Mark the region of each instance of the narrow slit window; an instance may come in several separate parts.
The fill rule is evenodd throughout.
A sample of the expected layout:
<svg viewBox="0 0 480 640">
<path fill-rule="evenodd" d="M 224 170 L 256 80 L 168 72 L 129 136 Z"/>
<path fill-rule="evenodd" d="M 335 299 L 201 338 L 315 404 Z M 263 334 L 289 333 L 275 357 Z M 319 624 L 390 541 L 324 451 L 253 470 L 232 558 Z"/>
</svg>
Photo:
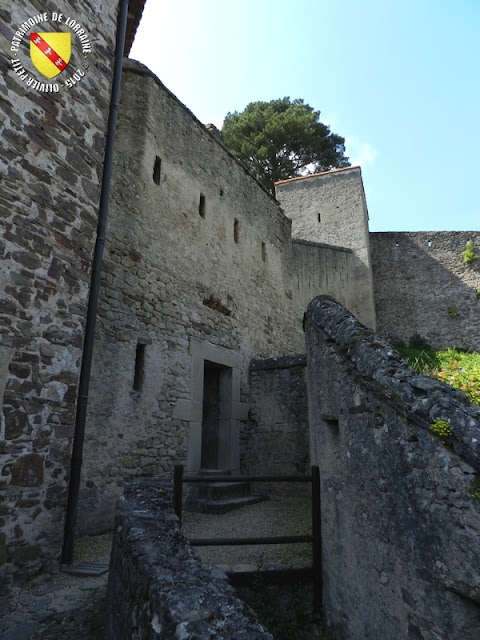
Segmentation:
<svg viewBox="0 0 480 640">
<path fill-rule="evenodd" d="M 136 351 L 135 364 L 135 371 L 134 376 L 133 389 L 137 391 L 141 390 L 143 385 L 144 379 L 145 348 L 145 344 L 141 343 L 137 343 Z"/>
<path fill-rule="evenodd" d="M 261 253 L 262 261 L 265 262 L 266 260 L 266 246 L 264 242 L 262 242 L 261 245 Z"/>
<path fill-rule="evenodd" d="M 205 195 L 201 193 L 200 195 L 199 206 L 199 215 L 203 218 L 205 218 Z"/>
<path fill-rule="evenodd" d="M 160 184 L 161 172 L 161 160 L 159 156 L 156 156 L 155 159 L 153 173 L 153 179 L 155 183 L 155 184 L 159 185 Z"/>
<path fill-rule="evenodd" d="M 321 215 L 322 214 L 318 213 L 318 223 L 321 223 Z"/>
<path fill-rule="evenodd" d="M 340 439 L 339 421 L 331 417 L 322 417 L 324 427 L 322 431 L 324 436 L 324 449 L 327 462 L 325 470 L 326 476 L 338 477 L 342 475 L 343 471 L 342 458 L 342 453 Z"/>
<path fill-rule="evenodd" d="M 234 242 L 238 244 L 239 242 L 239 223 L 238 219 L 235 219 L 234 222 Z"/>
</svg>

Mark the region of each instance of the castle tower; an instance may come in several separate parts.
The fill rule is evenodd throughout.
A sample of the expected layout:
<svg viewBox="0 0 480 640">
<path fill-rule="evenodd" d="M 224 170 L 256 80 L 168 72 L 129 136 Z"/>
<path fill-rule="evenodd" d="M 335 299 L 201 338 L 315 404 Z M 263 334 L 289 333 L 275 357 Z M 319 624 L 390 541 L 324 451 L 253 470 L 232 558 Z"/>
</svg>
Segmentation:
<svg viewBox="0 0 480 640">
<path fill-rule="evenodd" d="M 0 53 L 0 127 L 2 142 L 0 153 L 1 188 L 0 197 L 1 238 L 0 292 L 0 586 L 8 584 L 12 572 L 29 576 L 44 565 L 55 567 L 62 547 L 76 400 L 93 249 L 95 242 L 114 58 L 119 0 L 106 0 L 100 3 L 68 0 L 39 4 L 31 0 L 19 0 L 0 9 L 5 37 Z M 130 2 L 130 45 L 144 2 Z"/>
<path fill-rule="evenodd" d="M 286 214 L 292 221 L 292 235 L 294 239 L 348 248 L 354 252 L 355 258 L 354 278 L 356 291 L 356 301 L 351 311 L 365 325 L 374 330 L 376 325 L 369 241 L 368 213 L 361 174 L 361 169 L 357 166 L 282 181 L 275 184 L 276 196 Z"/>
</svg>

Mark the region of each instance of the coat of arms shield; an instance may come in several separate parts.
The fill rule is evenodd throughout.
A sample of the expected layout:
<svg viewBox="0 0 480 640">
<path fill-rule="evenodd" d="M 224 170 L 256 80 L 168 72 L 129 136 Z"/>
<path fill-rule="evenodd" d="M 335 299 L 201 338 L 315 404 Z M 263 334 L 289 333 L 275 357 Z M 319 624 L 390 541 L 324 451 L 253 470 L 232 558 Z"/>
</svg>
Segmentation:
<svg viewBox="0 0 480 640">
<path fill-rule="evenodd" d="M 53 78 L 66 68 L 71 56 L 71 32 L 32 32 L 30 35 L 30 53 L 31 59 L 36 69 L 41 73 L 48 78 Z"/>
</svg>

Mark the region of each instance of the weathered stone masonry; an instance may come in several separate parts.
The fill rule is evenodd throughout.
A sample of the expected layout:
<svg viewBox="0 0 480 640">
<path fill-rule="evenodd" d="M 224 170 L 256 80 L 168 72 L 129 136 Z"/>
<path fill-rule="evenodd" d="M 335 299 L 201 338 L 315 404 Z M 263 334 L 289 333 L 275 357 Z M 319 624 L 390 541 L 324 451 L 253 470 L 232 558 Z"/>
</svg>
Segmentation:
<svg viewBox="0 0 480 640">
<path fill-rule="evenodd" d="M 307 315 L 306 332 L 312 463 L 319 463 L 321 474 L 324 601 L 327 616 L 338 639 L 359 640 L 374 638 L 429 640 L 475 640 L 480 634 L 480 576 L 478 564 L 480 549 L 480 502 L 471 495 L 477 493 L 480 468 L 480 408 L 470 404 L 465 394 L 424 375 L 416 374 L 384 340 L 364 327 L 346 310 L 330 299 L 317 299 L 311 303 Z M 442 442 L 430 429 L 436 419 L 449 422 L 453 435 Z"/>
<path fill-rule="evenodd" d="M 308 473 L 310 468 L 308 416 L 308 402 L 306 392 L 306 360 L 304 354 L 263 360 L 252 360 L 250 367 L 250 410 L 249 421 L 242 433 L 242 450 L 244 458 L 244 468 L 248 474 L 293 475 Z M 285 485 L 273 485 L 273 489 L 284 493 L 290 488 Z M 298 492 L 298 484 L 291 491 Z"/>
<path fill-rule="evenodd" d="M 312 176 L 295 178 L 276 183 L 275 188 L 276 195 L 287 216 L 292 219 L 292 234 L 295 239 L 306 240 L 329 245 L 333 248 L 337 245 L 351 249 L 353 253 L 350 265 L 350 283 L 341 283 L 334 294 L 323 289 L 322 293 L 332 295 L 351 310 L 360 321 L 374 329 L 376 325 L 373 292 L 368 226 L 368 214 L 360 167 L 349 168 L 317 174 Z M 340 292 L 355 298 L 346 303 L 338 298 Z M 328 271 L 330 278 L 335 276 L 335 268 Z"/>
<path fill-rule="evenodd" d="M 480 305 L 480 269 L 479 260 L 469 264 L 464 264 L 462 253 L 468 240 L 474 242 L 477 254 L 480 243 L 480 234 L 476 232 L 405 232 L 401 233 L 370 233 L 376 312 L 379 332 L 392 338 L 400 338 L 406 341 L 413 335 L 418 333 L 428 340 L 435 349 L 450 346 L 480 350 L 480 325 L 479 321 Z"/>
<path fill-rule="evenodd" d="M 273 402 L 284 402 L 277 383 L 287 371 L 260 375 L 249 379 L 250 362 L 303 352 L 302 318 L 307 304 L 319 294 L 330 294 L 372 329 L 377 321 L 383 334 L 405 338 L 421 332 L 437 347 L 446 342 L 480 349 L 477 318 L 478 263 L 463 266 L 460 255 L 467 239 L 477 240 L 479 234 L 401 234 L 400 251 L 388 234 L 368 234 L 368 216 L 359 167 L 355 167 L 277 184 L 279 202 L 263 189 L 218 140 L 144 66 L 128 61 L 125 67 L 92 384 L 87 424 L 78 531 L 86 534 L 111 528 L 114 506 L 126 479 L 141 475 L 171 476 L 175 462 L 183 462 L 191 472 L 208 465 L 234 470 L 258 467 L 256 424 L 261 424 L 273 465 L 303 465 L 305 444 L 303 426 L 296 460 L 274 448 L 278 425 L 258 416 L 263 383 Z M 4 583 L 14 565 L 25 575 L 43 566 L 56 566 L 61 546 L 83 330 L 98 206 L 118 1 L 43 3 L 41 11 L 69 14 L 88 28 L 94 49 L 88 73 L 79 85 L 59 94 L 41 94 L 25 86 L 9 67 L 10 41 L 16 27 L 38 11 L 37 2 L 22 0 L 0 11 L 1 46 L 0 151 L 2 240 L 0 315 L 0 396 L 2 400 L 0 428 L 0 577 Z M 291 406 L 281 427 L 289 442 L 294 436 L 293 422 L 300 415 Z M 130 1 L 129 40 L 139 19 L 140 0 Z M 219 428 L 213 439 L 204 425 L 217 419 Z M 24 60 L 29 66 L 27 33 Z"/>
<path fill-rule="evenodd" d="M 92 251 L 95 233 L 111 78 L 110 70 L 115 38 L 117 0 L 107 0 L 103 3 L 66 1 L 42 3 L 41 12 L 62 12 L 85 25 L 94 44 L 94 58 L 82 82 L 70 90 L 52 94 L 42 94 L 23 84 L 10 67 L 10 43 L 16 28 L 29 18 L 39 13 L 39 3 L 21 0 L 4 5 L 0 12 L 2 34 L 0 58 L 0 123 L 2 143 L 0 150 L 1 191 L 0 206 L 3 234 L 0 244 L 2 258 L 0 312 L 0 388 L 2 404 L 0 435 L 0 583 L 5 584 L 11 566 L 23 567 L 25 573 L 42 565 L 46 558 L 57 558 L 61 547 L 76 395 Z M 22 58 L 28 72 L 35 73 L 29 57 L 29 33 L 22 42 Z M 73 47 L 72 64 L 78 61 L 78 51 Z"/>
<path fill-rule="evenodd" d="M 124 497 L 118 503 L 107 596 L 106 639 L 111 640 L 208 640 L 212 638 L 223 640 L 273 640 L 256 620 L 252 610 L 237 598 L 224 573 L 215 567 L 202 564 L 179 530 L 177 518 L 172 510 L 172 490 L 171 483 L 154 479 L 140 479 L 126 485 Z"/>
<path fill-rule="evenodd" d="M 115 501 L 128 477 L 142 475 L 172 476 L 174 464 L 184 462 L 190 472 L 206 466 L 231 470 L 240 469 L 240 432 L 248 417 L 250 395 L 248 375 L 250 360 L 297 353 L 303 349 L 302 317 L 307 303 L 320 292 L 338 293 L 345 304 L 355 303 L 355 276 L 349 274 L 353 252 L 310 242 L 291 242 L 291 223 L 274 200 L 183 105 L 141 64 L 129 61 L 125 64 L 108 235 L 91 398 L 85 448 L 80 530 L 91 533 L 112 527 Z M 202 460 L 202 426 L 205 389 L 211 384 L 219 384 L 219 421 L 218 449 L 209 461 Z M 141 384 L 135 385 L 137 369 L 142 368 Z"/>
</svg>

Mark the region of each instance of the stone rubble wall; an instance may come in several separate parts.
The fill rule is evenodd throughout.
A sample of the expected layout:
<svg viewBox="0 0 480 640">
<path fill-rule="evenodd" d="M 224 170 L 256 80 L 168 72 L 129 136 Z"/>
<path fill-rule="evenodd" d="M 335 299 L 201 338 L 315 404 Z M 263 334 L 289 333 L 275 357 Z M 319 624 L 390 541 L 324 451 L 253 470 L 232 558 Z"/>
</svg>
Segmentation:
<svg viewBox="0 0 480 640">
<path fill-rule="evenodd" d="M 256 620 L 253 612 L 247 605 L 237 598 L 224 573 L 212 565 L 203 565 L 180 531 L 177 518 L 172 509 L 172 484 L 166 481 L 145 478 L 136 480 L 126 485 L 124 496 L 118 502 L 107 593 L 105 640 L 209 640 L 213 638 L 220 640 L 274 640 Z"/>
<path fill-rule="evenodd" d="M 295 327 L 290 287 L 291 255 L 290 223 L 269 193 L 262 189 L 189 111 L 174 97 L 144 65 L 128 60 L 124 67 L 112 193 L 112 214 L 109 221 L 93 368 L 93 380 L 86 434 L 79 525 L 81 532 L 90 533 L 108 530 L 113 524 L 115 505 L 126 480 L 141 475 L 157 475 L 172 478 L 175 464 L 186 463 L 193 430 L 201 420 L 201 405 L 194 398 L 203 382 L 203 364 L 192 352 L 196 341 L 220 353 L 235 354 L 239 361 L 240 395 L 235 401 L 239 410 L 248 397 L 248 363 L 253 356 L 266 357 L 296 350 L 302 338 L 301 315 Z M 143 381 L 140 389 L 134 389 L 136 353 L 139 343 L 144 345 Z M 160 161 L 158 184 L 153 177 L 157 156 Z M 204 199 L 204 216 L 200 214 L 200 198 Z M 262 261 L 262 241 L 267 255 Z M 235 237 L 235 219 L 237 223 L 238 243 Z"/>
<path fill-rule="evenodd" d="M 292 243 L 293 255 L 293 282 L 292 287 L 295 305 L 302 317 L 310 302 L 321 293 L 323 295 L 330 295 L 354 314 L 358 313 L 360 303 L 357 291 L 355 275 L 356 258 L 352 249 L 303 240 L 294 239 Z"/>
<path fill-rule="evenodd" d="M 174 465 L 187 462 L 199 424 L 194 399 L 203 380 L 197 369 L 204 366 L 191 352 L 194 340 L 236 355 L 239 361 L 240 395 L 233 403 L 237 418 L 246 424 L 249 395 L 249 364 L 252 359 L 299 353 L 304 347 L 302 320 L 306 304 L 319 293 L 329 293 L 338 285 L 340 291 L 347 280 L 352 252 L 306 243 L 292 243 L 291 223 L 274 200 L 188 110 L 145 66 L 129 60 L 124 69 L 113 182 L 111 215 L 108 228 L 93 371 L 93 382 L 86 435 L 79 526 L 83 534 L 108 530 L 113 524 L 115 502 L 126 480 L 143 474 L 172 477 Z M 136 350 L 143 343 L 145 356 L 142 389 L 134 389 Z M 352 297 L 341 297 L 347 304 Z M 202 196 L 204 211 L 199 210 Z"/>
<path fill-rule="evenodd" d="M 323 553 L 324 607 L 338 640 L 364 640 L 368 638 L 431 640 L 474 640 L 480 636 L 480 502 L 477 497 L 480 478 L 480 407 L 471 405 L 464 393 L 427 376 L 415 373 L 386 341 L 363 326 L 344 308 L 330 298 L 318 298 L 308 307 L 306 327 L 309 412 L 310 418 L 312 462 L 320 465 Z M 436 419 L 448 422 L 453 435 L 442 440 L 430 429 Z"/>
<path fill-rule="evenodd" d="M 370 233 L 376 312 L 379 332 L 391 338 L 399 338 L 408 343 L 408 338 L 417 333 L 426 338 L 433 347 L 439 349 L 449 346 L 480 350 L 480 326 L 478 320 L 480 308 L 480 260 L 465 265 L 462 255 L 467 241 L 474 241 L 476 254 L 480 252 L 480 232 L 430 232 Z"/>
<path fill-rule="evenodd" d="M 306 363 L 305 354 L 261 360 L 253 360 L 250 365 L 250 404 L 249 419 L 241 435 L 242 469 L 248 475 L 303 475 L 310 472 L 308 413 L 308 406 L 306 380 Z M 303 485 L 287 485 L 274 483 L 268 486 L 269 492 L 274 493 L 297 492 L 304 489 Z"/>
<path fill-rule="evenodd" d="M 107 0 L 101 4 L 87 0 L 80 3 L 66 0 L 38 2 L 18 0 L 3 4 L 0 12 L 1 43 L 0 48 L 0 175 L 1 179 L 0 214 L 3 233 L 0 242 L 2 265 L 0 275 L 0 456 L 0 583 L 6 584 L 13 566 L 27 576 L 48 561 L 57 561 L 61 550 L 73 431 L 74 415 L 89 284 L 89 273 L 95 237 L 111 81 L 111 65 L 114 53 L 118 0 Z M 55 93 L 42 93 L 28 86 L 15 74 L 11 64 L 12 56 L 20 56 L 25 70 L 34 77 L 43 77 L 34 69 L 29 52 L 29 32 L 24 36 L 19 54 L 10 51 L 12 37 L 20 25 L 41 12 L 55 12 L 72 17 L 86 28 L 92 45 L 92 59 L 83 79 L 73 88 Z M 73 35 L 71 64 L 61 74 L 68 74 L 83 61 L 79 41 Z M 39 32 L 52 30 L 52 23 L 35 26 Z"/>
<path fill-rule="evenodd" d="M 195 345 L 206 344 L 204 352 L 233 354 L 236 396 L 231 399 L 230 431 L 237 439 L 241 424 L 255 440 L 247 421 L 250 361 L 303 352 L 302 318 L 307 303 L 319 293 L 332 295 L 370 326 L 374 326 L 366 206 L 358 167 L 282 184 L 276 190 L 287 213 L 291 196 L 298 206 L 291 222 L 274 198 L 260 186 L 219 141 L 142 65 L 129 61 L 125 65 L 104 268 L 86 434 L 78 527 L 80 533 L 106 532 L 113 524 L 115 502 L 126 480 L 141 475 L 171 476 L 175 463 L 185 463 L 201 430 L 201 388 L 204 362 L 195 355 Z M 55 569 L 62 543 L 79 367 L 99 200 L 118 1 L 45 1 L 40 10 L 70 15 L 88 28 L 95 58 L 81 84 L 59 94 L 42 94 L 25 86 L 10 67 L 10 41 L 17 26 L 39 11 L 37 2 L 20 0 L 0 10 L 1 46 L 0 153 L 1 197 L 0 349 L 0 578 L 5 584 L 14 565 L 26 576 L 46 563 Z M 405 233 L 401 242 L 415 245 L 399 256 L 381 234 L 372 234 L 377 299 L 380 330 L 406 338 L 417 330 L 432 341 L 479 347 L 477 315 L 478 263 L 468 267 L 458 262 L 467 237 L 461 234 L 434 234 L 429 252 L 417 250 L 428 239 Z M 258 455 L 243 437 L 243 467 L 258 466 Z M 26 36 L 23 60 L 32 73 Z M 452 305 L 459 311 L 454 319 L 444 311 Z"/>
<path fill-rule="evenodd" d="M 292 235 L 294 239 L 351 249 L 354 253 L 351 258 L 348 281 L 334 291 L 327 293 L 346 306 L 362 322 L 372 329 L 376 326 L 368 227 L 368 214 L 360 167 L 351 167 L 344 169 L 336 170 L 283 181 L 275 185 L 276 196 L 286 214 L 292 221 Z M 332 269 L 328 276 L 334 280 L 338 277 Z M 349 298 L 349 305 L 344 302 L 345 297 Z"/>
</svg>

